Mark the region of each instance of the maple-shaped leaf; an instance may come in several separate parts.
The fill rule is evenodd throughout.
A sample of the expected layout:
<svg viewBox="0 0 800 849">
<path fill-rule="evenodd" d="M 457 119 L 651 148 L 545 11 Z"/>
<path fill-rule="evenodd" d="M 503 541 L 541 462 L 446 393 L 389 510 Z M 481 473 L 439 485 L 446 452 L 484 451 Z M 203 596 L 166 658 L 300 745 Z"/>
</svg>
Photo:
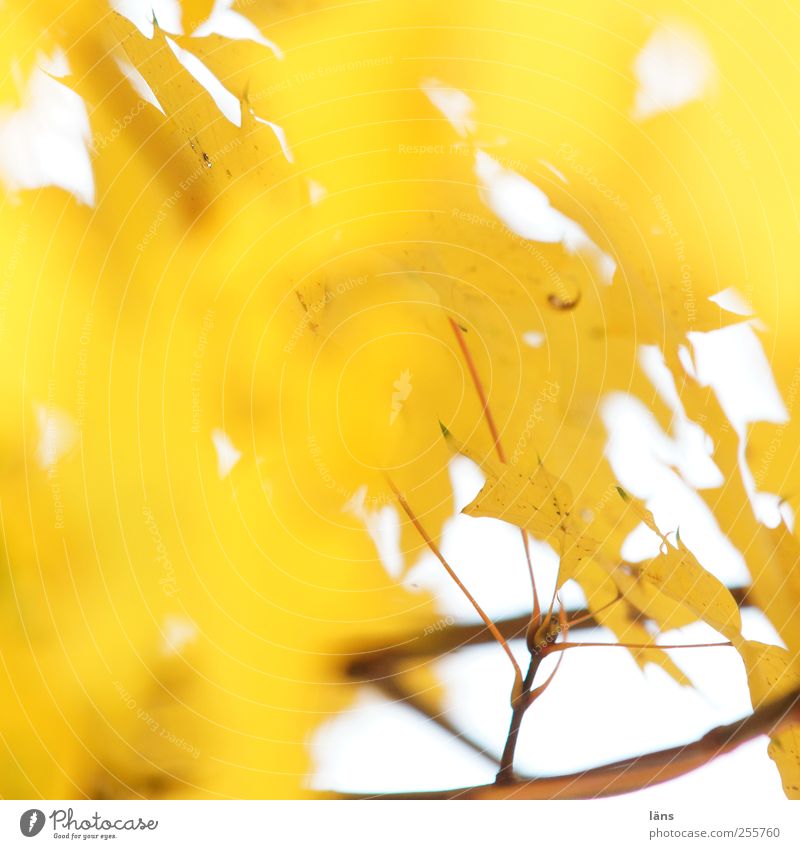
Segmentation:
<svg viewBox="0 0 800 849">
<path fill-rule="evenodd" d="M 680 608 L 691 611 L 697 619 L 706 623 L 735 643 L 741 636 L 741 616 L 738 604 L 727 587 L 701 564 L 676 533 L 674 545 L 659 528 L 651 512 L 620 489 L 620 494 L 640 520 L 661 539 L 660 554 L 640 564 L 625 564 L 622 570 L 641 582 L 649 584 L 659 592 L 662 608 L 665 599 L 671 599 L 676 605 L 674 610 L 664 609 L 661 615 L 681 616 Z"/>
<path fill-rule="evenodd" d="M 473 501 L 462 510 L 464 514 L 475 517 L 489 517 L 503 520 L 524 529 L 541 540 L 550 542 L 560 556 L 559 586 L 569 578 L 579 579 L 581 570 L 598 549 L 599 544 L 585 535 L 571 513 L 571 494 L 569 488 L 546 470 L 540 461 L 529 474 L 518 467 L 503 467 L 488 472 L 485 484 Z"/>
</svg>

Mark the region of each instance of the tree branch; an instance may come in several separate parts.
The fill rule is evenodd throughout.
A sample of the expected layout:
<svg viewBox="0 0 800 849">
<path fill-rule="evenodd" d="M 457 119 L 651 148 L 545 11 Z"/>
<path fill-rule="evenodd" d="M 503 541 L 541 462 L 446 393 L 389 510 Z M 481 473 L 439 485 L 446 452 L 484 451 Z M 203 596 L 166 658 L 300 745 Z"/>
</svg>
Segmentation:
<svg viewBox="0 0 800 849">
<path fill-rule="evenodd" d="M 800 722 L 800 688 L 777 700 L 758 708 L 750 715 L 736 722 L 714 728 L 695 742 L 612 763 L 573 774 L 533 779 L 521 778 L 505 784 L 492 784 L 438 791 L 400 794 L 373 794 L 367 795 L 341 794 L 338 798 L 443 800 L 448 799 L 520 799 L 524 800 L 583 799 L 617 795 L 656 785 L 688 773 L 762 735 L 772 735 L 794 723 Z"/>
<path fill-rule="evenodd" d="M 542 659 L 541 655 L 532 655 L 529 666 L 520 692 L 513 705 L 509 729 L 495 782 L 506 784 L 514 781 L 514 757 L 519 734 L 525 714 L 530 705 L 530 696 L 532 685 Z"/>
<path fill-rule="evenodd" d="M 451 625 L 435 633 L 419 636 L 415 635 L 393 646 L 377 646 L 371 650 L 359 650 L 347 666 L 347 675 L 357 680 L 367 680 L 374 669 L 385 668 L 384 664 L 416 657 L 437 657 L 453 651 L 490 642 L 495 639 L 483 624 Z M 520 616 L 496 621 L 495 626 L 506 641 L 525 638 L 531 615 L 525 614 Z M 600 626 L 588 609 L 572 609 L 567 611 L 568 619 L 583 620 L 570 625 L 571 632 Z M 748 595 L 749 587 L 732 587 L 730 592 L 740 606 L 745 607 L 752 605 Z M 631 608 L 633 621 L 644 622 L 648 619 Z"/>
</svg>

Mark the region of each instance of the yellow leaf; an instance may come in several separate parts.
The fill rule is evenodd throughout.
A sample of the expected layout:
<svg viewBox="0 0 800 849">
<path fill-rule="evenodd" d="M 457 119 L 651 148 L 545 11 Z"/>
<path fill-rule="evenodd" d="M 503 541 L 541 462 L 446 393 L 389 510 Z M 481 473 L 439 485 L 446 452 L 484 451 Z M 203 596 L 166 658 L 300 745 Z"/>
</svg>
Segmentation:
<svg viewBox="0 0 800 849">
<path fill-rule="evenodd" d="M 640 611 L 623 599 L 618 598 L 620 590 L 616 573 L 611 574 L 594 560 L 585 565 L 580 575 L 579 582 L 586 595 L 588 606 L 597 622 L 610 630 L 619 642 L 642 645 L 653 642 L 653 636 L 642 623 Z M 642 670 L 649 662 L 658 665 L 678 683 L 683 686 L 690 686 L 691 682 L 684 672 L 680 669 L 666 652 L 654 646 L 646 649 L 630 649 L 631 654 Z"/>
<path fill-rule="evenodd" d="M 678 547 L 667 546 L 660 555 L 640 565 L 630 567 L 632 572 L 639 575 L 641 579 L 652 584 L 665 595 L 694 612 L 697 617 L 724 635 L 727 639 L 735 642 L 739 639 L 741 630 L 741 616 L 737 602 L 725 585 L 700 565 L 696 558 L 679 540 Z"/>
<path fill-rule="evenodd" d="M 753 709 L 787 694 L 800 687 L 800 670 L 795 659 L 786 650 L 776 646 L 753 641 L 744 641 L 739 649 L 746 668 Z M 791 799 L 800 799 L 800 726 L 794 725 L 772 736 L 768 749 L 769 755 L 777 765 L 787 797 Z"/>
<path fill-rule="evenodd" d="M 513 467 L 503 468 L 498 475 L 490 471 L 485 484 L 476 497 L 462 512 L 473 517 L 489 517 L 504 520 L 528 531 L 537 538 L 552 542 L 561 558 L 558 586 L 571 577 L 580 581 L 581 571 L 597 550 L 598 544 L 583 534 L 571 515 L 571 497 L 568 488 L 547 472 L 541 461 L 530 474 Z"/>
</svg>

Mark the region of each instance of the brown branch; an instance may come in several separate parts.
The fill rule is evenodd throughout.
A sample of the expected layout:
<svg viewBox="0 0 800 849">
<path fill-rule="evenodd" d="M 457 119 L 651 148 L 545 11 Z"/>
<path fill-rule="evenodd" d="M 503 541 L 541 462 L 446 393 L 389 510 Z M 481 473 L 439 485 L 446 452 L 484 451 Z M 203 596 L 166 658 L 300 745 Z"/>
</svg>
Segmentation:
<svg viewBox="0 0 800 849">
<path fill-rule="evenodd" d="M 421 636 L 409 635 L 407 639 L 393 646 L 379 645 L 370 650 L 359 650 L 347 666 L 347 674 L 352 678 L 363 679 L 368 677 L 372 669 L 376 669 L 387 661 L 395 661 L 417 657 L 436 657 L 471 646 L 487 644 L 495 639 L 483 624 L 477 623 L 465 625 L 451 625 L 437 632 Z M 506 641 L 525 638 L 531 616 L 525 614 L 521 616 L 494 621 L 494 625 Z M 566 611 L 570 620 L 570 631 L 578 631 L 602 626 L 589 610 L 577 608 Z M 752 606 L 748 593 L 749 587 L 732 587 L 730 592 L 741 607 Z M 632 607 L 632 621 L 647 622 L 647 617 L 636 613 Z"/>
<path fill-rule="evenodd" d="M 762 735 L 772 735 L 794 723 L 800 722 L 800 688 L 783 697 L 759 708 L 745 718 L 730 724 L 716 727 L 695 742 L 619 761 L 574 774 L 533 779 L 521 778 L 505 784 L 490 784 L 439 791 L 399 794 L 341 794 L 338 798 L 439 800 L 448 799 L 519 799 L 524 800 L 567 799 L 585 799 L 617 795 L 653 786 L 686 774 Z"/>
<path fill-rule="evenodd" d="M 409 659 L 437 657 L 466 647 L 485 644 L 496 639 L 483 624 L 468 625 L 452 625 L 438 632 L 422 636 L 415 635 L 393 646 L 378 646 L 372 650 L 355 652 L 346 666 L 346 675 L 352 681 L 376 686 L 388 697 L 404 703 L 431 719 L 460 742 L 474 749 L 495 763 L 501 763 L 477 743 L 459 730 L 443 717 L 435 716 L 398 680 L 401 663 Z M 529 617 L 524 615 L 493 623 L 507 641 L 525 638 L 530 622 Z M 567 610 L 570 632 L 599 626 L 591 611 L 584 609 Z M 506 750 L 511 743 L 512 756 L 524 712 L 520 710 L 515 733 L 510 728 L 506 743 Z M 747 588 L 732 588 L 731 592 L 741 606 L 748 606 Z M 504 769 L 501 783 L 507 777 L 513 779 L 513 767 Z"/>
<path fill-rule="evenodd" d="M 512 705 L 512 715 L 506 740 L 500 763 L 500 767 L 496 777 L 496 782 L 502 784 L 509 784 L 515 780 L 514 767 L 514 758 L 519 734 L 524 716 L 531 703 L 530 697 L 532 685 L 542 659 L 541 655 L 532 654 L 529 666 L 520 692 Z"/>
</svg>

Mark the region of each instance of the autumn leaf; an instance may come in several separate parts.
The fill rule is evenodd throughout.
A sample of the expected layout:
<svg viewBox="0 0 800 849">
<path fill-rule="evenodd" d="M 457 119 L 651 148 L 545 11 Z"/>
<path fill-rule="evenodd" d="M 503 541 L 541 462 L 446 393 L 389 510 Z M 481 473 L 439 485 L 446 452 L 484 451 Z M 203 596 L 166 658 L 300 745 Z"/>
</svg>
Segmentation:
<svg viewBox="0 0 800 849">
<path fill-rule="evenodd" d="M 512 467 L 501 471 L 499 476 L 489 472 L 485 485 L 475 499 L 461 511 L 469 516 L 498 518 L 519 526 L 544 541 L 552 541 L 560 557 L 559 585 L 571 578 L 578 579 L 585 562 L 591 558 L 598 544 L 585 537 L 571 515 L 571 497 L 567 487 L 547 472 L 541 461 L 530 474 Z"/>
<path fill-rule="evenodd" d="M 744 641 L 739 648 L 746 670 L 753 708 L 798 689 L 800 685 L 800 673 L 795 659 L 785 649 L 755 641 Z M 800 799 L 800 730 L 796 725 L 772 736 L 768 751 L 780 771 L 785 793 L 789 799 Z"/>
</svg>

